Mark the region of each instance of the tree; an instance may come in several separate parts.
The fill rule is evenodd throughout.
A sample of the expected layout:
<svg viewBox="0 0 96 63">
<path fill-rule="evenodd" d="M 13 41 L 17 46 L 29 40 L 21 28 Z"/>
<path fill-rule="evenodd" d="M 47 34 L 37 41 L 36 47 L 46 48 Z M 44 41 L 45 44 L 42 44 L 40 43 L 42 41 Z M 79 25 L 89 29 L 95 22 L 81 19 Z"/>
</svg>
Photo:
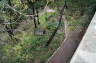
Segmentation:
<svg viewBox="0 0 96 63">
<path fill-rule="evenodd" d="M 66 4 L 66 0 L 65 3 L 63 7 L 60 12 L 59 22 L 56 28 L 46 43 L 47 44 L 44 46 L 48 46 L 51 42 L 55 35 L 60 26 L 63 14 L 65 9 L 67 5 Z"/>
</svg>

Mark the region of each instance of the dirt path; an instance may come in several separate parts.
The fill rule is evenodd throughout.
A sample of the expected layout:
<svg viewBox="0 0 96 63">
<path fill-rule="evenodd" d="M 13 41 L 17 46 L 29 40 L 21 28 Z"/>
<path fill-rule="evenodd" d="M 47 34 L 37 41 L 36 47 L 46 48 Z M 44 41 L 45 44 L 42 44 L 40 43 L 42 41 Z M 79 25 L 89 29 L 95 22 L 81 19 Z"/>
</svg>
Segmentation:
<svg viewBox="0 0 96 63">
<path fill-rule="evenodd" d="M 67 33 L 66 36 L 66 37 L 62 44 L 53 55 L 46 63 L 69 63 L 69 62 L 73 55 L 79 43 L 82 38 L 84 32 L 83 31 L 82 32 L 83 28 L 79 26 L 77 26 L 76 30 L 72 31 L 68 31 L 66 27 L 68 26 L 65 26 L 65 31 L 66 29 L 65 33 Z M 66 21 L 64 22 L 66 23 Z M 66 24 L 66 25 L 67 25 L 68 24 Z"/>
</svg>

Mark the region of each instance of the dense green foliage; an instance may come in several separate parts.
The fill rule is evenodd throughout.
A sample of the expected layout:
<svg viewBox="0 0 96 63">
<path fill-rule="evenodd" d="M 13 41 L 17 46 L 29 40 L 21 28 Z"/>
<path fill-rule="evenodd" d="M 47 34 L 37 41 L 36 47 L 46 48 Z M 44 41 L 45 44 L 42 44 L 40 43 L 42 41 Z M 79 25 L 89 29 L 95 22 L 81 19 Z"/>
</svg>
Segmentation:
<svg viewBox="0 0 96 63">
<path fill-rule="evenodd" d="M 63 20 L 62 20 L 59 28 L 55 36 L 51 42 L 48 47 L 45 47 L 45 45 L 47 41 L 52 34 L 58 23 L 58 17 L 60 14 L 61 7 L 64 5 L 65 0 L 0 0 L 0 63 L 45 63 L 47 60 L 62 43 L 63 40 L 65 36 L 64 35 L 64 24 Z M 70 30 L 73 31 L 75 30 L 77 26 L 82 26 L 86 28 L 87 27 L 89 22 L 93 15 L 96 10 L 96 0 L 66 0 L 68 9 L 65 9 L 65 16 L 68 21 L 68 25 Z M 48 12 L 48 10 L 51 10 L 51 12 Z"/>
</svg>

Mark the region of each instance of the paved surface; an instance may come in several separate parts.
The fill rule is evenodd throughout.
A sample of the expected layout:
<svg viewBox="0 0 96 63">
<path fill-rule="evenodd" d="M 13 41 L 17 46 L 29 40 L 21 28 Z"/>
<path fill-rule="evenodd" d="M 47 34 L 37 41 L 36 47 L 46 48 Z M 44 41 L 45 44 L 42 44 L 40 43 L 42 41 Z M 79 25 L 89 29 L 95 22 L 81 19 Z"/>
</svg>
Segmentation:
<svg viewBox="0 0 96 63">
<path fill-rule="evenodd" d="M 77 29 L 73 31 L 70 31 L 67 35 L 67 39 L 65 39 L 61 46 L 54 54 L 46 63 L 69 63 L 70 60 L 74 53 L 74 52 L 76 49 L 79 43 L 82 38 L 81 39 L 82 35 L 81 33 L 82 31 L 82 27 L 77 27 Z"/>
<path fill-rule="evenodd" d="M 96 63 L 96 12 L 95 15 L 92 20 L 89 27 L 88 28 L 88 29 L 82 41 L 81 42 L 79 47 L 73 57 L 70 63 Z"/>
</svg>

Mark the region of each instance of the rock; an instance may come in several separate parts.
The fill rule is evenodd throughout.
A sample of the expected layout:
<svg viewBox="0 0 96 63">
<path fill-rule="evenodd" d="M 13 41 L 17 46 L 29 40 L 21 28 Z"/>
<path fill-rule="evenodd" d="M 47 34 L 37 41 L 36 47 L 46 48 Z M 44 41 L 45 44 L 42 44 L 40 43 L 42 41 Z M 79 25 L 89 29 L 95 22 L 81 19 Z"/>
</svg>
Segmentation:
<svg viewBox="0 0 96 63">
<path fill-rule="evenodd" d="M 34 31 L 36 35 L 44 35 L 44 30 L 40 29 L 37 29 Z"/>
</svg>

